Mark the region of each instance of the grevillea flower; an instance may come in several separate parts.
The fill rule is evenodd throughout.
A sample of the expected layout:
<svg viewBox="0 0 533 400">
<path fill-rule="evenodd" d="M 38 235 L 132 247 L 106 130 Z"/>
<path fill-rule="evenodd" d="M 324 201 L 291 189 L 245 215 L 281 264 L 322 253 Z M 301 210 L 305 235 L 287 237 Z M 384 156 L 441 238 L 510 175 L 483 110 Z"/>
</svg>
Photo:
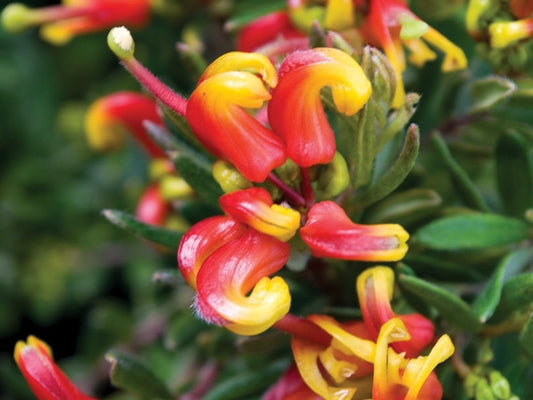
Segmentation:
<svg viewBox="0 0 533 400">
<path fill-rule="evenodd" d="M 296 37 L 303 37 L 304 35 L 294 27 L 287 12 L 281 11 L 277 11 L 260 17 L 243 27 L 238 36 L 237 41 L 237 50 L 245 52 L 252 52 L 272 41 L 284 40 Z"/>
<path fill-rule="evenodd" d="M 318 48 L 294 52 L 285 59 L 279 70 L 279 84 L 274 90 L 268 106 L 269 121 L 274 132 L 284 139 L 287 149 L 287 155 L 297 164 L 304 167 L 331 162 L 335 154 L 336 144 L 334 132 L 330 126 L 321 102 L 320 91 L 325 86 L 331 86 L 334 101 L 339 111 L 347 115 L 353 115 L 366 103 L 371 93 L 371 85 L 358 63 L 349 55 L 339 50 L 330 48 Z"/>
<path fill-rule="evenodd" d="M 393 312 L 390 302 L 393 293 L 394 277 L 394 273 L 392 269 L 387 267 L 373 267 L 360 274 L 357 280 L 357 289 L 360 305 L 365 323 L 372 340 L 377 341 L 381 327 L 388 321 L 395 317 L 399 317 L 403 322 L 411 335 L 411 340 L 393 343 L 393 348 L 399 353 L 405 352 L 407 357 L 415 357 L 434 340 L 434 327 L 432 322 L 420 314 L 397 315 Z"/>
<path fill-rule="evenodd" d="M 288 313 L 290 306 L 290 295 L 287 284 L 280 277 L 268 278 L 284 266 L 290 256 L 290 246 L 271 236 L 266 235 L 232 220 L 231 217 L 210 217 L 193 226 L 182 239 L 178 252 L 178 263 L 181 271 L 188 283 L 198 291 L 195 304 L 200 316 L 210 322 L 222 325 L 234 332 L 245 335 L 253 335 L 263 332 Z"/>
<path fill-rule="evenodd" d="M 270 172 L 284 163 L 286 159 L 283 141 L 260 123 L 243 108 L 260 108 L 271 96 L 264 83 L 272 87 L 277 86 L 277 75 L 274 67 L 267 58 L 256 53 L 231 52 L 224 55 L 211 64 L 204 73 L 197 88 L 191 95 L 187 104 L 186 116 L 194 132 L 203 145 L 216 156 L 232 163 L 250 180 L 256 182 L 263 182 Z"/>
<path fill-rule="evenodd" d="M 300 230 L 301 237 L 309 246 L 314 256 L 319 257 L 329 257 L 338 259 L 368 261 L 397 261 L 403 258 L 407 250 L 407 241 L 409 235 L 399 224 L 362 225 L 353 223 L 339 205 L 331 201 L 323 201 L 313 206 L 308 214 L 307 222 Z"/>
<path fill-rule="evenodd" d="M 44 39 L 52 43 L 59 45 L 66 43 L 75 36 L 87 33 L 99 31 L 123 24 L 133 28 L 145 26 L 150 18 L 150 0 L 64 0 L 62 5 L 46 7 L 38 9 L 30 9 L 20 3 L 14 3 L 5 8 L 2 14 L 2 24 L 8 31 L 19 32 L 29 27 L 42 25 L 41 34 Z"/>
<path fill-rule="evenodd" d="M 402 77 L 402 73 L 406 67 L 404 52 L 402 48 L 403 43 L 411 52 L 408 60 L 416 66 L 422 66 L 428 61 L 436 58 L 436 54 L 423 42 L 425 41 L 446 53 L 442 68 L 446 72 L 467 68 L 467 60 L 464 52 L 436 30 L 419 19 L 409 8 L 404 0 L 370 0 L 370 11 L 363 26 L 363 31 L 371 44 L 382 47 L 393 65 L 397 75 L 397 89 L 393 103 L 394 108 L 403 105 L 405 93 Z"/>
<path fill-rule="evenodd" d="M 286 241 L 293 237 L 300 226 L 300 213 L 292 208 L 282 206 L 274 203 L 269 192 L 262 188 L 255 187 L 248 189 L 234 192 L 224 195 L 220 199 L 220 203 L 224 211 L 235 220 L 242 223 L 250 226 L 259 231 L 279 239 L 279 240 Z"/>
<path fill-rule="evenodd" d="M 50 347 L 44 342 L 35 337 L 30 335 L 27 340 L 27 343 L 20 341 L 15 345 L 14 357 L 16 362 L 36 397 L 40 400 L 94 400 L 96 399 L 82 393 L 69 379 L 57 365 L 54 361 Z"/>
<path fill-rule="evenodd" d="M 433 372 L 434 367 L 452 355 L 455 348 L 446 334 L 440 338 L 427 356 L 420 356 L 414 359 L 406 358 L 405 354 L 396 352 L 388 346 L 395 341 L 409 340 L 410 336 L 403 323 L 399 318 L 393 318 L 383 325 L 376 342 L 358 336 L 330 317 L 321 315 L 312 315 L 307 318 L 330 334 L 333 338 L 331 344 L 327 347 L 295 337 L 292 341 L 292 347 L 296 363 L 303 379 L 312 390 L 327 400 L 338 400 L 350 398 L 363 399 L 371 397 L 375 400 L 439 400 L 442 396 L 442 386 Z M 373 377 L 371 373 L 373 364 Z"/>
<path fill-rule="evenodd" d="M 143 120 L 151 121 L 159 125 L 164 125 L 158 110 L 156 102 L 148 96 L 133 92 L 123 91 L 108 95 L 98 99 L 91 104 L 86 115 L 85 126 L 89 143 L 92 147 L 98 150 L 114 150 L 121 147 L 125 141 L 128 132 L 151 157 L 166 157 L 165 152 L 151 139 L 143 125 Z"/>
</svg>

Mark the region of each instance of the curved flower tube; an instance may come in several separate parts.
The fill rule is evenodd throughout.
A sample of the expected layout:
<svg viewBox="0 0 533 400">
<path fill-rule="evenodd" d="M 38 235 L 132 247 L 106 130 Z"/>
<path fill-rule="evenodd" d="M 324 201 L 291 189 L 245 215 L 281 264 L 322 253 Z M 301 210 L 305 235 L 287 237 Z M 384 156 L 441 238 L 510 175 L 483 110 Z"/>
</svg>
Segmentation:
<svg viewBox="0 0 533 400">
<path fill-rule="evenodd" d="M 183 237 L 180 243 L 177 254 L 177 259 L 180 270 L 186 281 L 193 289 L 197 290 L 197 278 L 198 272 L 206 259 L 217 250 L 228 243 L 243 235 L 246 231 L 246 227 L 227 216 L 214 216 L 201 221 L 194 225 Z"/>
<path fill-rule="evenodd" d="M 411 340 L 393 343 L 393 348 L 399 353 L 405 352 L 407 357 L 416 357 L 434 340 L 434 326 L 432 322 L 420 314 L 399 315 L 395 315 L 391 307 L 390 302 L 392 298 L 394 281 L 394 273 L 392 269 L 387 267 L 373 267 L 360 274 L 357 280 L 357 290 L 360 304 L 364 320 L 373 341 L 377 340 L 381 328 L 386 322 L 395 317 L 401 318 L 411 336 Z"/>
<path fill-rule="evenodd" d="M 264 85 L 263 80 L 272 87 L 277 84 L 277 76 L 274 68 L 268 59 L 262 55 L 233 52 L 225 55 L 218 59 L 205 71 L 197 88 L 191 95 L 187 104 L 186 116 L 195 134 L 205 147 L 216 156 L 233 164 L 248 179 L 255 182 L 262 182 L 274 168 L 281 166 L 286 160 L 285 148 L 282 140 L 254 118 L 244 108 L 260 108 L 264 102 L 270 99 L 270 94 Z M 252 69 L 262 75 L 263 81 L 254 74 L 243 70 Z"/>
<path fill-rule="evenodd" d="M 99 31 L 119 25 L 126 25 L 133 28 L 145 26 L 150 18 L 150 0 L 78 0 L 74 1 L 64 0 L 62 5 L 45 7 L 38 9 L 30 9 L 19 3 L 13 3 L 5 8 L 2 13 L 2 23 L 6 30 L 13 32 L 19 32 L 29 27 L 42 25 L 41 36 L 46 40 L 57 45 L 65 44 L 77 35 Z"/>
<path fill-rule="evenodd" d="M 279 70 L 279 83 L 273 92 L 268 108 L 269 121 L 274 132 L 284 139 L 287 149 L 287 156 L 303 168 L 318 164 L 326 164 L 332 161 L 336 150 L 335 135 L 329 124 L 321 102 L 320 89 L 328 85 L 332 88 L 333 99 L 339 111 L 347 115 L 352 115 L 362 108 L 369 98 L 372 90 L 370 82 L 357 62 L 349 55 L 339 50 L 331 48 L 317 48 L 294 52 L 285 59 Z"/>
<path fill-rule="evenodd" d="M 397 88 L 392 107 L 399 107 L 403 104 L 405 96 L 402 74 L 406 67 L 404 52 L 402 48 L 402 42 L 411 50 L 410 61 L 417 66 L 422 66 L 428 61 L 436 58 L 436 54 L 424 43 L 422 39 L 445 53 L 445 57 L 442 67 L 443 71 L 448 72 L 466 68 L 467 60 L 463 51 L 434 29 L 418 18 L 409 8 L 404 0 L 370 0 L 370 11 L 364 24 L 363 29 L 369 41 L 382 47 L 395 69 L 397 77 Z"/>
<path fill-rule="evenodd" d="M 48 345 L 34 336 L 30 335 L 27 339 L 27 343 L 22 341 L 18 341 L 15 347 L 14 354 L 14 358 L 35 396 L 40 400 L 97 400 L 82 393 L 69 379 L 53 360 L 52 351 Z"/>
<path fill-rule="evenodd" d="M 238 36 L 237 41 L 237 50 L 245 52 L 252 52 L 266 44 L 281 38 L 288 39 L 298 37 L 304 37 L 303 33 L 297 30 L 292 24 L 288 13 L 284 11 L 277 11 L 260 17 L 243 27 Z"/>
<path fill-rule="evenodd" d="M 353 223 L 339 205 L 331 201 L 323 201 L 313 206 L 309 212 L 306 224 L 299 230 L 303 239 L 309 246 L 316 257 L 330 257 L 338 259 L 366 261 L 397 261 L 403 259 L 408 247 L 406 243 L 410 235 L 398 224 L 362 225 Z"/>
<path fill-rule="evenodd" d="M 489 27 L 490 43 L 492 48 L 505 48 L 521 40 L 533 37 L 533 18 L 531 18 L 513 21 L 495 22 L 490 24 Z"/>
<path fill-rule="evenodd" d="M 156 102 L 151 98 L 140 93 L 121 91 L 100 98 L 91 104 L 86 115 L 85 126 L 89 143 L 94 149 L 102 151 L 118 149 L 123 146 L 127 132 L 131 135 L 151 157 L 158 157 L 165 158 L 166 154 L 147 133 L 143 125 L 143 121 L 147 120 L 163 126 L 163 121 L 158 111 Z"/>
<path fill-rule="evenodd" d="M 272 197 L 268 191 L 262 188 L 256 187 L 248 189 L 234 192 L 224 195 L 220 199 L 220 203 L 224 211 L 235 220 L 241 223 L 248 225 L 261 232 L 274 237 L 284 242 L 293 237 L 300 226 L 300 213 L 294 209 L 273 203 Z"/>
<path fill-rule="evenodd" d="M 221 324 L 221 318 L 225 321 L 222 325 L 233 332 L 243 335 L 255 335 L 264 331 L 286 315 L 289 310 L 291 301 L 289 289 L 284 280 L 279 277 L 270 278 L 268 277 L 281 269 L 289 259 L 290 251 L 290 246 L 274 238 L 248 228 L 244 234 L 216 250 L 202 263 L 197 276 L 197 285 L 198 289 L 197 302 L 198 310 L 202 317 L 214 323 Z M 212 319 L 215 314 L 218 318 Z"/>
</svg>

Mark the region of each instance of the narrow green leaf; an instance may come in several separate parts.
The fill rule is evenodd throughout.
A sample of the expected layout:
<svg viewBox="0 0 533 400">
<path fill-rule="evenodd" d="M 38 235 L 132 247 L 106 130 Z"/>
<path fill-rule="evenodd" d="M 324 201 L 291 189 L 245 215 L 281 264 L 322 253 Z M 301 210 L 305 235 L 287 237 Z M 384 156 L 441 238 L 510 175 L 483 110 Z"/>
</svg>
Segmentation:
<svg viewBox="0 0 533 400">
<path fill-rule="evenodd" d="M 466 267 L 464 263 L 460 262 L 455 262 L 451 260 L 443 258 L 441 254 L 429 255 L 424 252 L 424 254 L 419 254 L 412 252 L 408 252 L 404 260 L 417 274 L 423 277 L 428 277 L 426 276 L 445 281 L 457 281 L 478 282 L 483 280 L 484 275 L 478 271 L 474 269 Z"/>
<path fill-rule="evenodd" d="M 282 360 L 267 366 L 259 371 L 241 373 L 225 380 L 216 385 L 204 398 L 204 400 L 232 400 L 240 398 L 248 398 L 252 395 L 269 387 L 287 368 L 288 364 L 286 360 Z"/>
<path fill-rule="evenodd" d="M 499 104 L 511 96 L 516 92 L 517 88 L 516 84 L 512 80 L 499 76 L 490 76 L 485 78 L 479 79 L 472 84 L 471 91 L 473 99 L 473 103 L 471 108 L 471 112 L 476 112 L 485 111 Z"/>
<path fill-rule="evenodd" d="M 190 154 L 184 154 L 178 152 L 172 153 L 170 155 L 179 173 L 195 191 L 202 200 L 208 204 L 218 209 L 220 208 L 218 201 L 223 192 L 219 185 L 213 177 L 212 172 L 211 164 L 204 159 Z"/>
<path fill-rule="evenodd" d="M 404 274 L 399 274 L 399 284 L 402 290 L 409 292 L 412 296 L 416 297 L 433 307 L 439 312 L 442 317 L 452 324 L 472 332 L 476 332 L 481 326 L 476 316 L 468 304 L 458 297 L 450 292 L 438 286 L 413 276 L 409 276 Z"/>
<path fill-rule="evenodd" d="M 131 214 L 117 210 L 107 209 L 102 211 L 102 214 L 113 224 L 135 235 L 151 242 L 165 246 L 175 250 L 178 247 L 184 232 L 177 231 L 152 225 L 146 224 L 140 221 Z"/>
<path fill-rule="evenodd" d="M 530 359 L 533 360 L 533 313 L 527 322 L 524 327 L 520 336 L 520 342 L 527 354 Z"/>
<path fill-rule="evenodd" d="M 429 248 L 439 250 L 464 250 L 479 249 L 497 246 L 503 246 L 517 243 L 529 237 L 529 226 L 524 222 L 520 220 L 494 214 L 476 213 L 469 213 L 452 216 L 439 219 L 423 227 L 416 232 L 414 236 L 417 242 Z"/>
<path fill-rule="evenodd" d="M 533 207 L 533 161 L 529 153 L 530 147 L 524 138 L 519 134 L 515 132 L 509 132 L 503 134 L 497 144 L 495 152 L 497 171 L 497 178 L 499 193 L 506 210 L 513 215 L 518 217 L 522 217 L 526 209 Z"/>
<path fill-rule="evenodd" d="M 503 259 L 493 273 L 490 280 L 485 288 L 475 300 L 472 307 L 475 313 L 481 322 L 487 321 L 493 314 L 501 298 L 501 294 L 505 281 L 519 272 L 529 264 L 533 258 L 533 249 L 521 249 L 510 254 Z"/>
<path fill-rule="evenodd" d="M 440 207 L 442 200 L 440 196 L 434 190 L 420 188 L 416 188 L 389 196 L 365 211 L 364 221 L 371 224 L 388 223 L 397 223 L 404 226 L 412 225 L 422 220 L 435 213 Z"/>
<path fill-rule="evenodd" d="M 105 357 L 111 365 L 110 377 L 113 384 L 120 389 L 126 390 L 149 399 L 165 399 L 172 400 L 173 396 L 169 392 L 165 385 L 161 382 L 145 364 L 126 355 L 115 352 L 108 352 Z"/>
<path fill-rule="evenodd" d="M 501 300 L 489 322 L 490 323 L 497 323 L 502 321 L 509 317 L 513 312 L 527 308 L 533 303 L 533 273 L 524 273 L 508 280 L 504 285 L 501 296 Z"/>
<path fill-rule="evenodd" d="M 450 173 L 457 188 L 457 192 L 462 198 L 465 204 L 478 210 L 487 212 L 490 211 L 481 195 L 470 178 L 464 170 L 452 156 L 444 140 L 440 134 L 436 133 L 432 136 L 432 140 L 443 160 L 445 165 Z"/>
<path fill-rule="evenodd" d="M 413 167 L 417 158 L 419 149 L 419 134 L 418 127 L 413 123 L 408 129 L 406 133 L 403 145 L 395 161 L 390 166 L 386 173 L 377 181 L 370 186 L 357 193 L 350 199 L 350 203 L 353 204 L 352 208 L 361 209 L 385 197 L 400 185 L 404 180 Z"/>
</svg>

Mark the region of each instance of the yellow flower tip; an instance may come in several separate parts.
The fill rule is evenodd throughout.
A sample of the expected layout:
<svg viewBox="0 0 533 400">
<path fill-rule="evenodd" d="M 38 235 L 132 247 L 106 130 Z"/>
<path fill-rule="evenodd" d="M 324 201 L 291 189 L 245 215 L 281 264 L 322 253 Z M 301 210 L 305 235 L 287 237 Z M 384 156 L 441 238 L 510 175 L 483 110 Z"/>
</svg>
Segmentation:
<svg viewBox="0 0 533 400">
<path fill-rule="evenodd" d="M 410 51 L 409 58 L 408 56 L 409 62 L 419 68 L 424 66 L 427 61 L 431 61 L 437 59 L 437 54 L 428 47 L 422 40 L 418 39 L 410 39 L 403 42 Z"/>
<path fill-rule="evenodd" d="M 271 223 L 266 228 L 264 233 L 271 235 L 284 242 L 290 240 L 296 233 L 300 226 L 301 214 L 297 211 L 282 205 L 274 204 L 270 208 L 275 215 Z"/>
<path fill-rule="evenodd" d="M 422 38 L 445 53 L 445 58 L 443 62 L 442 69 L 445 72 L 450 72 L 467 68 L 468 63 L 467 59 L 462 49 L 454 44 L 450 41 L 438 31 L 430 27 L 427 33 Z"/>
<path fill-rule="evenodd" d="M 336 31 L 341 31 L 355 26 L 355 17 L 353 1 L 351 0 L 329 0 L 326 7 L 325 26 L 328 29 Z"/>
<path fill-rule="evenodd" d="M 513 44 L 520 40 L 528 38 L 532 36 L 533 32 L 532 24 L 531 20 L 517 20 L 519 21 L 505 22 L 496 22 L 489 25 L 490 43 L 491 47 L 501 49 Z"/>
<path fill-rule="evenodd" d="M 248 336 L 255 335 L 262 333 L 271 327 L 278 321 L 282 319 L 290 310 L 291 300 L 290 292 L 287 283 L 280 277 L 275 277 L 271 279 L 268 277 L 262 277 L 247 298 L 242 298 L 241 307 L 234 311 L 238 311 L 233 315 L 223 315 L 223 318 L 233 322 L 225 326 L 227 329 L 235 333 Z"/>
<path fill-rule="evenodd" d="M 60 46 L 65 44 L 69 42 L 74 36 L 71 30 L 69 29 L 67 24 L 59 22 L 61 23 L 52 23 L 44 25 L 42 27 L 40 30 L 40 34 L 43 39 L 48 42 L 55 45 Z"/>
<path fill-rule="evenodd" d="M 105 152 L 110 151 L 114 151 L 122 148 L 125 144 L 127 139 L 128 131 L 123 125 L 115 121 L 107 114 L 103 108 L 102 103 L 97 101 L 91 105 L 85 117 L 85 129 L 88 141 L 90 146 L 97 151 Z"/>
<path fill-rule="evenodd" d="M 158 157 L 153 159 L 149 162 L 148 173 L 150 181 L 155 182 L 160 180 L 169 174 L 175 173 L 172 162 L 167 158 L 162 158 Z"/>
<path fill-rule="evenodd" d="M 3 27 L 7 32 L 13 33 L 17 33 L 21 32 L 35 24 L 33 17 L 34 11 L 26 6 L 22 4 L 18 3 L 13 3 L 6 6 L 2 11 L 0 20 Z"/>
<path fill-rule="evenodd" d="M 32 348 L 40 352 L 44 352 L 51 358 L 53 358 L 52 350 L 48 344 L 32 335 L 28 335 L 27 342 L 20 340 L 16 343 L 14 351 L 14 358 L 18 366 L 21 367 L 21 363 L 23 354 L 27 349 Z"/>
<path fill-rule="evenodd" d="M 130 32 L 126 27 L 122 26 L 120 27 L 116 27 L 111 29 L 107 37 L 107 42 L 109 47 L 115 54 L 118 58 L 125 60 L 131 59 L 134 55 L 135 44 Z"/>
<path fill-rule="evenodd" d="M 336 71 L 342 80 L 331 85 L 333 99 L 338 110 L 343 113 L 349 116 L 353 115 L 363 107 L 369 99 L 372 92 L 372 86 L 358 62 L 351 56 L 343 51 L 333 48 L 318 48 L 314 50 L 321 53 L 336 63 L 333 67 L 328 67 L 332 72 Z"/>
<path fill-rule="evenodd" d="M 480 19 L 484 12 L 491 8 L 492 2 L 491 0 L 470 0 L 468 6 L 466 17 L 466 24 L 467 30 L 472 37 L 476 38 L 482 35 L 481 30 L 479 23 Z"/>
<path fill-rule="evenodd" d="M 379 289 L 383 289 L 386 288 L 387 300 L 392 299 L 393 294 L 394 278 L 395 280 L 394 272 L 391 268 L 384 266 L 375 266 L 364 271 L 358 276 L 356 286 L 359 298 L 361 302 L 365 301 L 367 296 L 366 291 L 368 286 L 371 285 Z"/>
<path fill-rule="evenodd" d="M 277 86 L 278 80 L 276 69 L 267 57 L 258 53 L 250 53 L 235 51 L 224 54 L 207 67 L 199 81 L 202 81 L 219 74 L 227 72 L 240 71 L 246 71 L 254 74 L 258 74 L 261 78 L 269 87 L 273 88 Z"/>
</svg>

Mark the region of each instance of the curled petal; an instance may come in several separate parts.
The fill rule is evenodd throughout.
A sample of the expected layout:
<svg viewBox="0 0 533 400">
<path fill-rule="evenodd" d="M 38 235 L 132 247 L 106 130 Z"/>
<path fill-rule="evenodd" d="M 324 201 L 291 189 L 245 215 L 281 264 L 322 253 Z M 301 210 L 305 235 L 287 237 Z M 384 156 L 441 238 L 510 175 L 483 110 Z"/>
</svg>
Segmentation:
<svg viewBox="0 0 533 400">
<path fill-rule="evenodd" d="M 102 151 L 115 149 L 121 147 L 125 139 L 125 133 L 130 133 L 151 157 L 166 157 L 165 153 L 153 140 L 148 134 L 143 125 L 143 121 L 147 120 L 163 126 L 163 122 L 158 112 L 156 102 L 151 98 L 138 93 L 122 91 L 101 98 L 92 103 L 86 115 L 85 126 L 89 143 L 94 148 Z"/>
<path fill-rule="evenodd" d="M 283 141 L 249 114 L 243 107 L 252 108 L 258 108 L 271 97 L 260 78 L 249 72 L 234 71 L 224 72 L 235 63 L 237 68 L 251 64 L 250 69 L 254 67 L 255 63 L 247 60 L 239 65 L 240 57 L 233 61 L 233 57 L 214 63 L 204 74 L 203 80 L 192 94 L 187 104 L 186 115 L 191 127 L 202 144 L 217 157 L 229 162 L 242 172 L 247 179 L 256 182 L 263 182 L 270 172 L 284 163 L 286 159 Z M 267 70 L 263 75 L 273 83 L 273 75 Z"/>
<path fill-rule="evenodd" d="M 52 352 L 49 346 L 44 342 L 35 337 L 30 335 L 27 340 L 27 343 L 20 341 L 15 345 L 14 357 L 16 362 L 36 397 L 40 400 L 96 400 L 84 394 L 74 385 L 53 360 Z"/>
<path fill-rule="evenodd" d="M 226 244 L 243 235 L 246 230 L 245 226 L 226 216 L 216 216 L 201 221 L 193 226 L 183 237 L 180 243 L 177 255 L 177 259 L 180 270 L 186 281 L 193 289 L 197 289 L 197 278 L 198 272 L 206 259 L 217 250 Z"/>
<path fill-rule="evenodd" d="M 268 191 L 262 188 L 255 187 L 248 189 L 234 192 L 224 195 L 220 199 L 220 203 L 224 211 L 230 215 L 234 220 L 250 226 L 257 230 L 266 234 L 277 238 L 282 241 L 287 241 L 293 237 L 300 225 L 300 213 L 290 208 L 279 205 L 273 203 L 271 196 Z"/>
<path fill-rule="evenodd" d="M 236 333 L 246 335 L 254 335 L 263 332 L 284 316 L 290 310 L 290 293 L 287 285 L 281 277 L 268 278 L 273 274 L 281 269 L 289 259 L 290 251 L 290 246 L 270 236 L 265 235 L 252 229 L 248 229 L 244 234 L 221 247 L 209 256 L 203 263 L 197 275 L 198 297 L 203 304 L 213 310 L 226 321 L 225 327 Z"/>
<path fill-rule="evenodd" d="M 340 206 L 331 201 L 324 201 L 313 206 L 308 215 L 308 219 L 304 227 L 300 229 L 302 238 L 310 247 L 313 254 L 318 257 L 330 257 L 339 259 L 369 261 L 397 261 L 403 258 L 407 250 L 407 240 L 410 236 L 401 226 L 396 224 L 362 225 L 353 223 Z"/>
<path fill-rule="evenodd" d="M 381 327 L 388 321 L 396 316 L 391 307 L 390 300 L 392 299 L 394 280 L 394 273 L 392 269 L 387 267 L 374 267 L 367 270 L 360 274 L 357 280 L 357 290 L 364 320 L 371 335 L 372 340 L 377 340 Z M 420 314 L 411 314 L 409 315 L 398 316 L 405 325 L 412 338 L 408 341 L 404 342 L 397 342 L 393 344 L 393 348 L 399 353 L 405 352 L 408 357 L 415 357 L 419 355 L 423 349 L 429 345 L 433 340 L 434 336 L 434 326 L 432 322 Z"/>
<path fill-rule="evenodd" d="M 295 52 L 286 58 L 279 70 L 280 81 L 274 92 L 268 106 L 269 120 L 274 132 L 284 139 L 287 147 L 287 155 L 300 166 L 306 167 L 317 164 L 326 164 L 332 161 L 336 148 L 335 136 L 330 126 L 321 102 L 320 91 L 325 86 L 331 87 L 335 103 L 340 111 L 348 115 L 353 115 L 365 104 L 371 93 L 371 85 L 358 63 L 347 54 L 339 50 L 330 48 L 320 48 Z"/>
<path fill-rule="evenodd" d="M 71 1 L 65 0 L 61 6 L 51 6 L 38 9 L 30 9 L 18 3 L 14 3 L 6 8 L 2 14 L 2 23 L 8 30 L 16 32 L 32 26 L 42 25 L 41 34 L 45 40 L 58 45 L 66 43 L 75 36 L 82 34 L 99 31 L 119 25 L 127 25 L 131 27 L 140 27 L 146 24 L 150 17 L 150 1 L 146 0 L 83 0 Z"/>
</svg>

